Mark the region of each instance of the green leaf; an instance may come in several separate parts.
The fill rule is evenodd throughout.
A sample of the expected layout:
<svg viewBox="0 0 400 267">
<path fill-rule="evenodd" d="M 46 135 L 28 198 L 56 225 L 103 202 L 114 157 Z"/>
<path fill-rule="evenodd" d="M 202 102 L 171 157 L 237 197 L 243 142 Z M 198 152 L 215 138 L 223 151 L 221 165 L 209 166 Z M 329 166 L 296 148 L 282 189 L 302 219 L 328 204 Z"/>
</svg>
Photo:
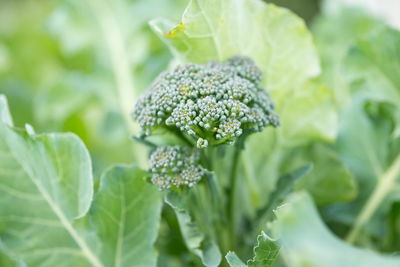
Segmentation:
<svg viewBox="0 0 400 267">
<path fill-rule="evenodd" d="M 337 202 L 344 202 L 352 200 L 356 197 L 358 192 L 355 178 L 341 161 L 335 151 L 325 145 L 320 144 L 316 144 L 307 149 L 302 153 L 299 154 L 300 161 L 303 165 L 306 162 L 313 162 L 314 169 L 295 185 L 296 190 L 303 189 L 309 190 L 317 204 L 322 205 Z"/>
<path fill-rule="evenodd" d="M 258 211 L 258 220 L 255 225 L 256 225 L 262 229 L 257 229 L 257 231 L 264 229 L 266 223 L 272 220 L 274 214 L 273 212 L 293 189 L 293 187 L 296 181 L 305 176 L 313 169 L 313 164 L 308 164 L 294 170 L 293 172 L 284 175 L 280 177 L 277 183 L 276 188 L 272 193 L 269 198 L 268 204 Z"/>
<path fill-rule="evenodd" d="M 179 60 L 199 63 L 203 63 L 212 60 L 224 60 L 234 55 L 242 55 L 251 57 L 262 70 L 264 77 L 263 86 L 271 93 L 281 118 L 283 128 L 282 133 L 285 139 L 292 143 L 297 143 L 316 138 L 331 140 L 336 136 L 336 114 L 333 104 L 333 95 L 327 88 L 317 83 L 307 81 L 319 74 L 320 70 L 318 58 L 311 35 L 303 21 L 290 11 L 259 0 L 220 0 L 216 1 L 206 0 L 191 0 L 183 15 L 181 21 L 178 25 L 162 19 L 153 20 L 150 24 Z"/>
<path fill-rule="evenodd" d="M 13 259 L 1 248 L 0 249 L 0 266 L 5 267 L 22 267 L 27 266 L 21 261 L 20 261 Z"/>
<path fill-rule="evenodd" d="M 253 250 L 254 252 L 254 257 L 247 261 L 247 265 L 243 263 L 237 255 L 233 252 L 229 251 L 225 257 L 231 267 L 270 267 L 273 263 L 278 255 L 280 249 L 276 241 L 272 239 L 266 234 L 262 231 L 260 235 L 258 235 L 257 239 L 257 243 Z"/>
<path fill-rule="evenodd" d="M 288 266 L 327 267 L 336 267 L 340 262 L 340 266 L 359 267 L 392 266 L 398 266 L 400 262 L 400 256 L 381 255 L 372 251 L 358 248 L 350 245 L 342 241 L 333 235 L 323 223 L 320 218 L 310 196 L 304 192 L 297 192 L 290 196 L 286 204 L 278 208 L 276 212 L 277 218 L 272 227 L 274 236 L 277 238 L 281 246 L 281 254 Z"/>
<path fill-rule="evenodd" d="M 360 91 L 370 100 L 389 103 L 393 105 L 395 109 L 394 114 L 396 127 L 393 131 L 394 136 L 399 136 L 400 130 L 400 79 L 398 76 L 400 69 L 400 32 L 388 27 L 382 27 L 366 37 L 359 39 L 349 53 L 343 65 L 348 83 L 352 83 L 351 88 L 356 91 Z"/>
<path fill-rule="evenodd" d="M 0 121 L 7 125 L 12 126 L 13 124 L 11 115 L 9 111 L 8 106 L 7 100 L 5 96 L 0 94 Z"/>
<path fill-rule="evenodd" d="M 264 71 L 267 89 L 271 91 L 292 87 L 294 83 L 300 83 L 311 77 L 316 76 L 319 72 L 319 62 L 313 45 L 311 36 L 302 20 L 288 10 L 257 0 L 246 1 L 242 0 L 231 1 L 225 0 L 212 1 L 208 0 L 191 0 L 183 15 L 180 24 L 173 28 L 164 20 L 155 20 L 150 23 L 153 28 L 169 46 L 177 57 L 186 61 L 202 63 L 212 60 L 223 60 L 237 54 L 251 56 Z M 298 68 L 298 62 L 302 62 L 304 68 Z"/>
<path fill-rule="evenodd" d="M 323 71 L 321 75 L 323 80 L 334 90 L 337 105 L 341 107 L 351 100 L 351 91 L 347 83 L 346 76 L 346 71 L 343 71 L 343 63 L 347 55 L 349 50 L 359 39 L 369 35 L 383 27 L 384 23 L 369 15 L 363 10 L 355 8 L 342 8 L 335 12 L 324 12 L 316 18 L 312 25 L 312 30 L 316 45 L 319 51 Z"/>
<path fill-rule="evenodd" d="M 391 103 L 398 108 L 397 112 L 400 112 L 400 76 L 398 75 L 400 71 L 400 32 L 388 27 L 386 27 L 376 31 L 364 38 L 360 38 L 355 45 L 350 51 L 344 63 L 344 67 L 346 72 L 349 83 L 356 81 L 361 83 L 355 90 L 362 90 L 363 94 L 367 96 L 367 98 L 372 100 Z"/>
<path fill-rule="evenodd" d="M 101 242 L 100 257 L 105 266 L 156 266 L 157 258 L 157 254 L 153 246 L 158 232 L 161 209 L 161 194 L 156 187 L 148 183 L 144 180 L 145 172 L 135 167 L 123 166 L 117 166 L 111 168 L 105 172 L 101 178 L 99 191 L 96 193 L 93 204 L 90 210 L 89 216 Z"/>
<path fill-rule="evenodd" d="M 161 210 L 161 196 L 156 188 L 144 180 L 145 173 L 136 167 L 118 166 L 110 169 L 102 176 L 99 190 L 88 213 L 93 195 L 93 182 L 90 156 L 82 143 L 74 134 L 56 134 L 38 135 L 11 128 L 0 120 L 0 203 L 2 207 L 0 218 L 0 249 L 6 257 L 1 256 L 2 260 L 14 259 L 23 260 L 28 266 L 97 266 L 156 266 L 157 256 L 154 245 L 158 230 Z M 7 106 L 3 105 L 3 111 L 7 111 Z"/>
<path fill-rule="evenodd" d="M 215 242 L 209 239 L 201 230 L 192 219 L 189 213 L 184 200 L 181 195 L 173 191 L 166 193 L 165 202 L 172 207 L 176 214 L 180 227 L 181 232 L 186 245 L 189 250 L 200 258 L 202 262 L 205 266 L 218 266 L 221 261 L 221 254 L 218 247 Z"/>
<path fill-rule="evenodd" d="M 343 104 L 339 135 L 336 148 L 341 158 L 358 180 L 359 188 L 359 194 L 356 200 L 348 205 L 333 205 L 328 209 L 327 218 L 348 225 L 354 224 L 348 236 L 348 241 L 367 244 L 371 243 L 373 247 L 379 246 L 376 238 L 381 239 L 387 230 L 384 224 L 391 203 L 399 199 L 399 179 L 390 179 L 383 181 L 390 166 L 394 164 L 394 159 L 397 155 L 400 148 L 400 142 L 398 133 L 400 128 L 399 120 L 400 108 L 400 80 L 397 74 L 400 70 L 400 58 L 399 53 L 400 33 L 377 22 L 359 18 L 355 21 L 360 26 L 365 23 L 365 32 L 353 39 L 351 48 L 337 67 L 343 71 L 345 90 L 351 93 L 352 99 Z M 365 234 L 360 238 L 360 232 Z"/>
<path fill-rule="evenodd" d="M 368 200 L 375 189 L 381 185 L 380 179 L 387 169 L 392 163 L 400 148 L 400 139 L 394 139 L 392 134 L 394 126 L 392 117 L 387 109 L 387 105 L 375 102 L 370 102 L 360 93 L 355 96 L 352 103 L 344 109 L 341 122 L 341 129 L 336 146 L 336 149 L 341 159 L 357 179 L 359 189 L 359 193 L 357 199 L 349 205 L 334 205 L 329 208 L 328 217 L 334 220 L 348 225 L 352 225 Z M 382 224 L 391 202 L 397 198 L 398 194 L 397 180 L 393 180 L 388 188 L 386 185 L 385 195 L 382 200 L 388 200 L 380 203 L 373 211 L 374 217 L 368 220 L 367 230 L 375 236 L 379 236 L 383 235 L 384 227 Z"/>
<path fill-rule="evenodd" d="M 254 255 L 253 259 L 249 260 L 247 264 L 248 264 L 249 267 L 268 267 L 272 266 L 273 263 L 278 255 L 280 249 L 276 242 L 276 240 L 272 239 L 266 234 L 262 231 L 260 235 L 257 238 L 257 244 L 254 248 Z"/>
<path fill-rule="evenodd" d="M 338 126 L 338 116 L 334 102 L 334 96 L 333 91 L 325 86 L 321 81 L 315 80 L 310 80 L 302 84 L 300 84 L 289 93 L 282 96 L 282 98 L 275 98 L 278 113 L 281 119 L 281 125 L 278 129 L 281 138 L 281 142 L 287 147 L 291 147 L 308 143 L 315 140 L 332 141 L 336 138 Z"/>
<path fill-rule="evenodd" d="M 92 199 L 93 191 L 93 181 L 90 157 L 84 145 L 75 135 L 65 134 L 30 135 L 23 131 L 10 128 L 0 120 L 0 204 L 2 208 L 0 218 L 0 231 L 1 241 L 5 248 L 12 253 L 11 257 L 22 259 L 27 265 L 36 266 L 45 263 L 49 266 L 103 266 L 79 230 L 74 224 L 74 220 L 83 216 L 87 213 Z"/>
<path fill-rule="evenodd" d="M 231 267 L 247 267 L 247 265 L 241 261 L 241 259 L 234 253 L 236 252 L 229 251 L 225 257 L 228 263 Z"/>
</svg>

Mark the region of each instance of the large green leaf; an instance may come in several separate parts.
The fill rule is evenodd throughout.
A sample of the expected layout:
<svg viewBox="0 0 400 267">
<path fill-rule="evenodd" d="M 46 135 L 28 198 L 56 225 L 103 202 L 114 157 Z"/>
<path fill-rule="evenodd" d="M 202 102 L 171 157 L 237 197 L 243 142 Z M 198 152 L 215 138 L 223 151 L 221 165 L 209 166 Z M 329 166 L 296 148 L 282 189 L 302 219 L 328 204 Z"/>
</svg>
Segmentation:
<svg viewBox="0 0 400 267">
<path fill-rule="evenodd" d="M 0 120 L 0 201 L 1 205 L 0 224 L 0 231 L 1 241 L 7 251 L 11 253 L 13 257 L 22 259 L 26 264 L 33 266 L 91 266 L 102 266 L 100 261 L 82 235 L 79 229 L 74 226 L 74 220 L 85 215 L 92 201 L 93 189 L 91 162 L 89 155 L 83 144 L 75 135 L 65 134 L 29 135 L 26 131 L 12 129 Z"/>
<path fill-rule="evenodd" d="M 361 91 L 369 99 L 375 101 L 390 103 L 395 107 L 395 114 L 400 114 L 400 76 L 398 75 L 400 72 L 400 32 L 387 27 L 382 27 L 381 29 L 374 32 L 367 37 L 359 39 L 356 44 L 349 52 L 344 63 L 344 67 L 348 83 L 353 83 L 358 82 L 357 86 L 352 85 L 352 89 Z M 398 130 L 400 127 L 399 121 L 396 121 Z"/>
<path fill-rule="evenodd" d="M 0 266 L 5 267 L 25 267 L 24 263 L 20 261 L 13 259 L 8 254 L 1 250 L 1 247 L 0 249 Z"/>
<path fill-rule="evenodd" d="M 344 109 L 341 121 L 341 128 L 336 146 L 339 154 L 354 174 L 365 179 L 372 178 L 374 179 L 383 173 L 388 164 L 388 159 L 389 141 L 391 137 L 391 132 L 392 128 L 390 120 L 382 114 L 378 114 L 378 118 L 373 118 L 368 112 L 368 102 L 364 96 L 358 95 L 353 98 L 353 103 Z"/>
<path fill-rule="evenodd" d="M 340 119 L 340 129 L 336 149 L 341 159 L 356 178 L 359 186 L 359 193 L 355 201 L 345 205 L 333 205 L 324 211 L 326 218 L 349 226 L 355 223 L 348 237 L 348 241 L 363 243 L 376 248 L 380 247 L 380 240 L 387 230 L 384 224 L 390 206 L 399 196 L 398 185 L 399 179 L 382 179 L 387 173 L 390 166 L 396 166 L 394 159 L 398 154 L 400 147 L 399 133 L 400 125 L 400 80 L 398 76 L 400 69 L 400 33 L 384 25 L 381 21 L 372 18 L 360 11 L 348 9 L 343 9 L 333 15 L 325 15 L 321 17 L 315 27 L 316 39 L 321 51 L 324 70 L 324 78 L 334 86 L 338 104 L 342 107 Z"/>
<path fill-rule="evenodd" d="M 303 164 L 306 162 L 313 162 L 314 169 L 295 185 L 296 190 L 305 189 L 309 191 L 318 205 L 324 205 L 337 202 L 347 202 L 352 200 L 356 197 L 358 192 L 355 178 L 346 166 L 342 163 L 337 154 L 334 150 L 325 145 L 320 144 L 316 144 L 306 149 L 305 149 L 303 153 L 299 153 L 297 161 L 301 162 L 297 164 Z"/>
<path fill-rule="evenodd" d="M 82 142 L 73 134 L 58 134 L 36 135 L 12 128 L 0 120 L 0 202 L 1 206 L 0 217 L 0 259 L 10 266 L 15 258 L 31 266 L 156 266 L 157 254 L 153 246 L 157 235 L 161 209 L 161 197 L 156 187 L 144 181 L 145 172 L 135 167 L 119 166 L 110 169 L 102 176 L 99 189 L 91 206 L 93 194 L 93 182 L 90 156 Z M 0 97 L 0 119 L 8 110 L 4 97 Z"/>
<path fill-rule="evenodd" d="M 394 160 L 400 148 L 400 139 L 393 137 L 394 122 L 391 115 L 392 107 L 386 104 L 367 100 L 364 95 L 360 95 L 355 96 L 352 104 L 345 108 L 342 116 L 341 129 L 336 147 L 340 157 L 357 179 L 359 189 L 359 193 L 355 201 L 347 205 L 333 205 L 327 210 L 326 214 L 330 220 L 338 221 L 348 225 L 356 224 L 357 231 L 361 229 L 369 233 L 367 235 L 378 237 L 384 235 L 385 228 L 384 221 L 391 203 L 398 198 L 399 194 L 398 186 L 399 182 L 398 176 L 394 175 L 394 179 L 384 179 L 390 166 L 396 165 Z M 353 230 L 351 237 L 351 241 L 357 241 L 356 235 Z"/>
<path fill-rule="evenodd" d="M 273 228 L 274 235 L 277 237 L 281 246 L 281 254 L 288 266 L 293 267 L 307 266 L 308 267 L 335 267 L 339 265 L 345 267 L 373 267 L 377 266 L 394 267 L 399 266 L 400 262 L 400 256 L 379 255 L 375 252 L 358 248 L 350 245 L 340 240 L 332 234 L 322 222 L 314 205 L 309 195 L 304 192 L 299 192 L 293 194 L 288 200 L 286 204 L 281 206 L 276 212 L 277 219 L 274 223 Z"/>
<path fill-rule="evenodd" d="M 400 47 L 400 32 L 390 28 L 386 27 L 369 35 L 368 37 L 359 39 L 353 49 L 350 53 L 345 64 L 352 80 L 359 79 L 364 79 L 368 86 L 369 92 L 370 93 L 377 98 L 382 99 L 399 104 L 400 92 L 400 79 L 398 74 L 400 70 Z M 375 86 L 379 86 L 381 90 L 376 90 Z"/>
<path fill-rule="evenodd" d="M 303 21 L 288 10 L 257 0 L 237 0 L 233 1 L 227 0 L 212 1 L 208 0 L 191 0 L 182 17 L 181 23 L 173 28 L 164 20 L 156 20 L 151 22 L 152 26 L 174 52 L 176 56 L 186 61 L 203 63 L 212 60 L 223 60 L 234 55 L 239 54 L 252 57 L 264 72 L 267 89 L 271 91 L 292 87 L 319 73 L 319 63 L 310 35 Z M 303 67 L 297 67 L 300 61 Z"/>
<path fill-rule="evenodd" d="M 308 163 L 296 169 L 290 173 L 282 175 L 277 182 L 275 190 L 271 194 L 268 201 L 267 201 L 265 206 L 258 210 L 258 219 L 255 225 L 260 228 L 256 230 L 259 234 L 259 230 L 263 230 L 266 224 L 271 221 L 275 217 L 273 212 L 282 202 L 293 189 L 295 183 L 308 174 L 313 169 L 313 165 Z"/>
<path fill-rule="evenodd" d="M 173 191 L 167 192 L 167 194 L 165 199 L 166 203 L 172 207 L 176 214 L 180 227 L 181 232 L 185 243 L 187 247 L 191 252 L 199 257 L 204 265 L 209 267 L 218 266 L 221 261 L 221 254 L 219 249 L 215 242 L 208 237 L 199 227 L 193 220 L 189 212 L 184 198 L 179 194 Z"/>
<path fill-rule="evenodd" d="M 321 60 L 321 63 L 323 71 L 321 75 L 323 79 L 335 92 L 336 102 L 338 106 L 344 106 L 351 98 L 351 91 L 347 83 L 345 73 L 343 73 L 343 62 L 347 55 L 350 48 L 356 43 L 358 39 L 367 36 L 383 27 L 383 22 L 366 14 L 363 10 L 354 8 L 345 8 L 341 7 L 337 12 L 323 12 L 320 16 L 316 18 L 312 25 L 312 29 Z"/>
<path fill-rule="evenodd" d="M 133 266 L 141 267 L 156 266 L 157 258 L 157 254 L 153 246 L 156 238 L 159 226 L 161 207 L 161 194 L 156 187 L 150 184 L 144 180 L 145 172 L 135 167 L 121 166 L 116 166 L 105 172 L 101 179 L 99 191 L 95 195 L 94 202 L 89 213 L 92 224 L 96 230 L 101 243 L 99 255 L 105 266 Z"/>
<path fill-rule="evenodd" d="M 312 37 L 303 21 L 288 10 L 257 0 L 220 0 L 216 1 L 206 0 L 191 0 L 182 17 L 181 23 L 177 25 L 162 19 L 153 20 L 151 24 L 153 28 L 181 61 L 203 63 L 212 60 L 224 60 L 231 56 L 239 54 L 251 57 L 261 69 L 264 75 L 263 84 L 267 91 L 271 92 L 283 125 L 282 133 L 285 138 L 294 143 L 306 141 L 315 138 L 332 140 L 336 133 L 336 115 L 332 103 L 332 95 L 326 87 L 317 82 L 307 81 L 319 74 L 319 60 L 313 44 Z"/>
<path fill-rule="evenodd" d="M 293 88 L 290 93 L 284 95 L 276 100 L 277 110 L 281 119 L 281 126 L 277 129 L 280 133 L 281 143 L 285 146 L 289 147 L 303 144 L 315 140 L 332 141 L 336 138 L 338 125 L 338 117 L 334 102 L 334 93 L 320 81 L 316 80 L 310 80 Z"/>
<path fill-rule="evenodd" d="M 278 255 L 280 249 L 276 241 L 272 239 L 266 234 L 262 231 L 260 235 L 257 238 L 257 243 L 253 250 L 254 254 L 253 258 L 247 261 L 247 265 L 242 262 L 234 252 L 228 252 L 225 257 L 231 267 L 270 267 L 273 263 Z"/>
<path fill-rule="evenodd" d="M 257 244 L 254 248 L 254 257 L 250 260 L 248 262 L 248 266 L 251 267 L 271 267 L 276 258 L 279 252 L 279 247 L 275 240 L 271 239 L 268 235 L 263 232 L 261 232 L 261 233 L 257 238 Z"/>
</svg>

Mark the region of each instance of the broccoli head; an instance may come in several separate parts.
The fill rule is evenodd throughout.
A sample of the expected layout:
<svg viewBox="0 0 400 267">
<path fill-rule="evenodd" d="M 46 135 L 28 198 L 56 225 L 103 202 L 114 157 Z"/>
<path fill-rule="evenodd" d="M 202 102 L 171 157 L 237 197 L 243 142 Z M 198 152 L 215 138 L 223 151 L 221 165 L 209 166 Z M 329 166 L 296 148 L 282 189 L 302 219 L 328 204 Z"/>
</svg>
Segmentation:
<svg viewBox="0 0 400 267">
<path fill-rule="evenodd" d="M 182 132 L 184 136 L 193 138 L 197 143 L 197 147 L 201 148 L 216 144 L 232 143 L 245 132 L 254 132 L 259 131 L 268 126 L 278 126 L 279 122 L 278 116 L 275 114 L 273 104 L 269 96 L 263 88 L 259 85 L 262 78 L 261 72 L 255 65 L 252 60 L 246 57 L 236 56 L 224 62 L 212 62 L 202 65 L 192 63 L 178 66 L 172 71 L 163 73 L 158 77 L 151 87 L 137 102 L 134 109 L 133 116 L 139 123 L 145 135 L 149 135 L 155 130 L 159 128 L 174 129 Z"/>
<path fill-rule="evenodd" d="M 176 146 L 164 146 L 156 149 L 150 156 L 150 167 L 149 171 L 152 175 L 151 180 L 153 184 L 157 185 L 162 189 L 166 189 L 172 186 L 178 187 L 185 186 L 191 187 L 197 184 L 205 174 L 205 169 L 198 164 L 200 158 L 199 151 L 188 147 Z"/>
</svg>

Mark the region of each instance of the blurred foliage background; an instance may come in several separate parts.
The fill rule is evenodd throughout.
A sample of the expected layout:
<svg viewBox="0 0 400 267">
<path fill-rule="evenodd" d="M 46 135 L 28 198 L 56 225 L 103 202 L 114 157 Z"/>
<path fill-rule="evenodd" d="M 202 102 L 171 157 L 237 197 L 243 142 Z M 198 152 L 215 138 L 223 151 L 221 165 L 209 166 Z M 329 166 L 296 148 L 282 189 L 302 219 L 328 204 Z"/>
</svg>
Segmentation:
<svg viewBox="0 0 400 267">
<path fill-rule="evenodd" d="M 39 132 L 63 132 L 70 131 L 79 135 L 88 147 L 93 157 L 96 174 L 112 163 L 130 162 L 134 160 L 134 146 L 129 137 L 135 132 L 135 127 L 128 116 L 135 96 L 150 84 L 156 75 L 166 67 L 171 57 L 165 46 L 150 29 L 146 21 L 158 16 L 178 18 L 187 1 L 179 0 L 155 1 L 105 1 L 89 0 L 34 1 L 28 0 L 10 1 L 0 1 L 0 92 L 8 97 L 16 125 L 22 127 L 26 123 L 30 124 Z"/>
<path fill-rule="evenodd" d="M 147 21 L 161 16 L 177 22 L 189 0 L 60 0 L 56 1 L 42 0 L 0 0 L 0 93 L 7 96 L 16 126 L 24 127 L 27 122 L 38 132 L 74 132 L 84 141 L 91 154 L 96 176 L 113 163 L 130 163 L 136 160 L 140 164 L 144 158 L 140 146 L 136 145 L 130 137 L 138 132 L 129 115 L 136 96 L 146 89 L 157 75 L 168 66 L 173 57 L 167 47 L 150 28 Z M 335 3 L 352 1 L 286 0 L 267 1 L 288 8 L 304 19 L 312 30 L 320 55 L 323 72 L 320 79 L 333 91 L 338 109 L 344 107 L 351 97 L 350 92 L 361 91 L 360 84 L 347 82 L 371 70 L 356 69 L 367 66 L 363 57 L 374 55 L 374 50 L 359 45 L 350 50 L 356 40 L 382 27 L 383 23 L 355 10 L 339 15 L 334 15 Z M 350 171 L 362 181 L 359 200 L 349 205 L 334 204 L 326 207 L 322 212 L 324 219 L 337 234 L 342 237 L 354 220 L 356 211 L 375 185 L 375 181 L 368 169 L 369 161 L 362 156 L 368 154 L 363 149 L 358 133 L 362 131 L 370 145 L 364 149 L 387 153 L 379 159 L 391 159 L 398 145 L 399 125 L 394 132 L 388 125 L 393 121 L 400 121 L 399 117 L 392 118 L 386 114 L 396 114 L 387 103 L 380 103 L 384 97 L 372 96 L 372 89 L 381 81 L 377 75 L 374 80 L 364 77 L 368 86 L 364 89 L 372 100 L 365 104 L 363 99 L 355 99 L 354 110 L 345 110 L 346 116 L 342 117 L 342 129 L 354 135 L 340 135 L 334 148 L 342 158 L 349 159 L 358 158 L 361 162 L 350 162 Z M 400 248 L 399 230 L 395 225 L 399 220 L 399 203 L 397 199 L 386 203 L 385 214 L 377 217 L 370 225 L 371 241 L 364 242 L 366 247 L 373 247 L 382 251 L 394 252 Z M 316 163 L 316 173 L 321 176 L 337 175 L 327 171 L 326 166 L 340 163 L 337 155 L 320 144 L 292 153 L 295 162 L 309 158 L 322 159 Z M 311 176 L 306 184 L 297 185 L 309 189 L 320 206 L 339 201 L 348 201 L 352 196 L 339 199 L 336 191 L 330 194 L 332 186 L 327 178 L 323 181 Z M 384 32 L 370 41 L 384 47 L 392 33 Z M 384 70 L 390 69 L 389 76 L 398 81 L 395 62 L 388 67 L 377 65 Z M 175 246 L 165 246 L 172 250 L 180 251 L 182 244 L 175 240 L 167 240 Z M 389 62 L 395 52 L 389 49 L 381 49 L 389 53 L 378 56 Z M 341 68 L 345 59 L 350 73 L 354 77 L 345 77 Z M 347 169 L 341 166 L 335 170 L 342 176 L 350 176 Z M 372 239 L 383 235 L 383 223 L 388 230 L 380 242 Z M 330 17 L 321 13 L 329 7 L 332 12 Z M 396 137 L 397 146 L 384 140 L 390 140 Z M 390 103 L 389 92 L 384 100 Z M 391 147 L 386 151 L 380 151 L 384 146 Z M 358 154 L 350 154 L 358 149 Z M 327 190 L 320 194 L 322 188 Z M 173 230 L 178 227 L 169 226 Z M 328 155 L 325 159 L 321 155 Z"/>
<path fill-rule="evenodd" d="M 184 0 L 115 0 L 83 0 L 38 1 L 28 0 L 1 0 L 0 5 L 0 92 L 8 97 L 16 125 L 22 127 L 28 122 L 38 132 L 74 132 L 82 138 L 92 154 L 96 175 L 112 163 L 132 162 L 135 158 L 134 150 L 138 149 L 129 137 L 138 131 L 128 115 L 135 97 L 148 86 L 158 73 L 165 69 L 172 57 L 167 48 L 151 30 L 148 24 L 149 19 L 162 17 L 177 21 L 188 1 Z M 310 23 L 319 10 L 319 1 L 315 0 L 276 0 L 271 2 L 287 7 Z"/>
</svg>

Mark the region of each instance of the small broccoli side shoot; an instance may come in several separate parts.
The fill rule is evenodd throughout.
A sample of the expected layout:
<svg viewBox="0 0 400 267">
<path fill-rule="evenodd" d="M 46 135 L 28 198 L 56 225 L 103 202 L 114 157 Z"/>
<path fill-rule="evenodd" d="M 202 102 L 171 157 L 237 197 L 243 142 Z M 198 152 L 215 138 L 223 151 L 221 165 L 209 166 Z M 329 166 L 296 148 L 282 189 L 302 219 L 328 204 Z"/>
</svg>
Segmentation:
<svg viewBox="0 0 400 267">
<path fill-rule="evenodd" d="M 241 134 L 260 131 L 270 125 L 276 127 L 279 123 L 278 117 L 275 113 L 272 101 L 266 92 L 259 84 L 262 78 L 261 71 L 257 68 L 252 60 L 246 57 L 235 56 L 222 63 L 212 62 L 204 65 L 192 64 L 181 65 L 169 72 L 162 73 L 147 92 L 137 102 L 134 109 L 133 116 L 139 123 L 145 135 L 150 135 L 159 128 L 181 131 L 186 138 L 192 138 L 197 144 L 198 148 L 221 144 L 234 143 Z"/>
<path fill-rule="evenodd" d="M 188 147 L 174 146 L 165 146 L 157 148 L 151 155 L 149 172 L 152 174 L 151 181 L 152 183 L 158 186 L 162 189 L 167 189 L 173 186 L 177 187 L 186 186 L 191 187 L 197 184 L 205 174 L 205 170 L 198 164 L 199 160 L 199 151 Z"/>
</svg>

